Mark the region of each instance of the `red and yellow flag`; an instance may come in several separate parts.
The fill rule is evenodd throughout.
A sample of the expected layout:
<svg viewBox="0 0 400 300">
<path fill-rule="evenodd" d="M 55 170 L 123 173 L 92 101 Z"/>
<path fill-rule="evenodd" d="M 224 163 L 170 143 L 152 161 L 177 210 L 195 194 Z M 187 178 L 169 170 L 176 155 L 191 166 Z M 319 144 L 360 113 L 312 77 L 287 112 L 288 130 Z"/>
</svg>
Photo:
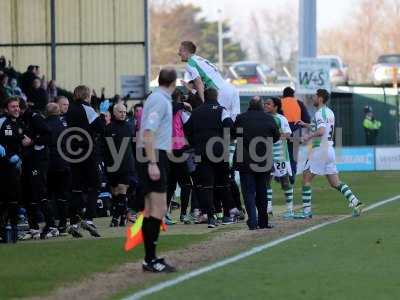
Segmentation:
<svg viewBox="0 0 400 300">
<path fill-rule="evenodd" d="M 132 226 L 127 228 L 126 234 L 125 251 L 127 251 L 131 250 L 142 243 L 144 242 L 143 237 L 142 228 L 144 217 L 144 216 L 143 212 L 140 212 L 137 217 L 137 218 L 135 222 Z M 167 226 L 162 220 L 160 227 L 160 228 L 163 232 L 167 231 Z"/>
</svg>

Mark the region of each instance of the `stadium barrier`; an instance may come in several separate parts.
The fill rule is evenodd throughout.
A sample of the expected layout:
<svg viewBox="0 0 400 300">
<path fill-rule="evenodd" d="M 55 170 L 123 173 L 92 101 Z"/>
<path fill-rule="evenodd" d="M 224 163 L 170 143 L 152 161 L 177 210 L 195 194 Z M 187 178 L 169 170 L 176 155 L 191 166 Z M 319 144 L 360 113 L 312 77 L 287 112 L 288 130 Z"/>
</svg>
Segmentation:
<svg viewBox="0 0 400 300">
<path fill-rule="evenodd" d="M 400 170 L 400 147 L 376 147 L 375 152 L 375 162 L 376 170 L 380 171 L 383 170 Z"/>
<path fill-rule="evenodd" d="M 337 168 L 340 172 L 369 171 L 379 171 L 400 170 L 400 147 L 384 147 L 379 146 L 375 147 L 343 147 L 335 148 Z M 301 174 L 310 149 L 302 145 L 300 148 L 298 160 L 298 167 L 297 174 Z"/>
</svg>

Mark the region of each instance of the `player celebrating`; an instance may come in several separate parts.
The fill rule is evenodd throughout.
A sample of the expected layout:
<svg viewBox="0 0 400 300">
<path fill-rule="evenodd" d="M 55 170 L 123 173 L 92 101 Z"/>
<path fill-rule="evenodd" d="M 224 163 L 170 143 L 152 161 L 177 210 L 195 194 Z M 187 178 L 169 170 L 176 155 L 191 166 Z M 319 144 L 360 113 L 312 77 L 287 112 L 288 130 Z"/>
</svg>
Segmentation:
<svg viewBox="0 0 400 300">
<path fill-rule="evenodd" d="M 185 78 L 188 82 L 193 81 L 197 93 L 204 102 L 204 89 L 211 88 L 218 90 L 218 101 L 220 105 L 226 108 L 229 113 L 232 120 L 235 121 L 236 117 L 240 112 L 240 100 L 238 91 L 235 87 L 223 79 L 216 66 L 215 66 L 207 60 L 195 54 L 197 49 L 196 45 L 190 41 L 183 41 L 180 46 L 178 54 L 181 58 L 182 62 L 186 62 L 185 71 L 186 69 Z"/>
<path fill-rule="evenodd" d="M 293 188 L 290 183 L 289 178 L 292 174 L 292 173 L 287 145 L 287 140 L 292 133 L 287 119 L 283 115 L 281 99 L 275 97 L 266 100 L 264 107 L 266 112 L 272 114 L 281 134 L 281 139 L 273 145 L 273 151 L 274 169 L 273 176 L 279 179 L 282 189 L 285 194 L 287 209 L 283 216 L 286 219 L 290 219 L 294 217 L 293 208 Z M 267 183 L 267 195 L 268 205 L 267 212 L 272 215 L 272 199 L 271 176 Z"/>
<path fill-rule="evenodd" d="M 361 215 L 362 204 L 352 192 L 348 185 L 340 181 L 335 162 L 335 152 L 333 146 L 333 136 L 335 124 L 335 117 L 333 111 L 326 106 L 329 99 L 330 95 L 325 89 L 318 89 L 314 97 L 313 104 L 317 110 L 311 124 L 307 124 L 301 121 L 297 124 L 310 129 L 310 134 L 304 136 L 303 141 L 306 142 L 312 140 L 312 149 L 309 157 L 305 165 L 305 169 L 303 173 L 303 185 L 302 190 L 303 212 L 295 215 L 295 218 L 299 218 L 303 219 L 312 217 L 311 204 L 312 193 L 311 188 L 311 184 L 312 180 L 316 175 L 325 176 L 331 186 L 339 191 L 345 196 L 349 203 L 349 207 L 352 208 L 354 217 Z"/>
</svg>

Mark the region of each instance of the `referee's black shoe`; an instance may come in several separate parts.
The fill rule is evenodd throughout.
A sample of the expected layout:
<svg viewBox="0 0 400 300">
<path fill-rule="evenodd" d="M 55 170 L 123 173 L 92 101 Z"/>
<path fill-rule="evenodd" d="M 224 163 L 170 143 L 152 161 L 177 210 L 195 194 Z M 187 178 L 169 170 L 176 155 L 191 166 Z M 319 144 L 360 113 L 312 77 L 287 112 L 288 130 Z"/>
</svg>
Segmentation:
<svg viewBox="0 0 400 300">
<path fill-rule="evenodd" d="M 164 258 L 155 258 L 157 259 L 153 259 L 150 263 L 143 262 L 142 269 L 143 267 L 143 271 L 151 272 L 156 273 L 170 273 L 178 271 L 176 269 L 176 268 L 170 265 L 165 262 Z"/>
</svg>

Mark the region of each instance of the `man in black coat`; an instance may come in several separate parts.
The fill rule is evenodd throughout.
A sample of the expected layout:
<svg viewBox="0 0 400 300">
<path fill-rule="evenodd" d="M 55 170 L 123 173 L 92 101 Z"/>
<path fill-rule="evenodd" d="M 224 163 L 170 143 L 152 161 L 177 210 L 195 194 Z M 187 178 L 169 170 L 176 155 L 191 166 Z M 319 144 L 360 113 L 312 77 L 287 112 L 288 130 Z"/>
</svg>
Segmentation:
<svg viewBox="0 0 400 300">
<path fill-rule="evenodd" d="M 47 183 L 48 161 L 48 148 L 51 138 L 51 132 L 45 121 L 44 114 L 46 103 L 37 101 L 31 110 L 22 100 L 20 106 L 22 114 L 20 119 L 24 126 L 25 135 L 32 141 L 23 148 L 22 179 L 24 196 L 24 200 L 27 201 L 28 215 L 28 220 L 30 228 L 30 232 L 33 239 L 56 237 L 60 234 L 58 230 L 55 226 L 54 215 L 48 198 Z M 44 216 L 46 224 L 42 231 L 39 230 L 39 224 L 38 211 L 42 212 Z"/>
<path fill-rule="evenodd" d="M 100 177 L 96 152 L 96 135 L 104 136 L 105 122 L 104 115 L 99 116 L 90 104 L 91 96 L 91 90 L 86 86 L 77 86 L 74 91 L 74 101 L 70 104 L 66 119 L 68 128 L 71 132 L 71 137 L 75 137 L 71 142 L 70 149 L 73 151 L 70 153 L 71 183 L 70 213 L 71 215 L 69 233 L 76 238 L 82 237 L 80 230 L 80 226 L 89 232 L 93 237 L 100 237 L 96 227 L 93 222 L 93 218 L 96 216 L 97 198 L 100 187 Z M 83 193 L 87 193 L 85 217 L 82 214 L 82 207 L 84 202 Z M 84 217 L 85 220 L 80 220 Z"/>
<path fill-rule="evenodd" d="M 273 144 L 279 140 L 280 136 L 279 130 L 272 116 L 266 114 L 263 110 L 262 99 L 256 98 L 250 101 L 248 111 L 238 115 L 235 122 L 235 133 L 237 140 L 237 145 L 234 157 L 234 168 L 240 172 L 240 177 L 242 192 L 248 216 L 247 224 L 250 230 L 261 228 L 271 228 L 272 226 L 268 224 L 266 183 L 270 175 L 273 164 L 272 155 L 272 150 Z"/>
<path fill-rule="evenodd" d="M 216 225 L 216 221 L 214 217 L 214 191 L 216 186 L 218 186 L 218 196 L 222 201 L 224 212 L 223 224 L 230 224 L 234 222 L 231 213 L 234 205 L 230 189 L 230 182 L 229 177 L 230 173 L 229 166 L 229 157 L 230 133 L 233 128 L 233 122 L 226 109 L 217 102 L 218 96 L 217 90 L 213 89 L 207 89 L 204 93 L 206 102 L 193 111 L 191 116 L 184 126 L 185 133 L 190 145 L 194 148 L 195 154 L 200 161 L 196 168 L 194 176 L 195 182 L 198 192 L 200 205 L 203 211 L 207 213 L 208 221 L 208 227 L 213 229 Z"/>
<path fill-rule="evenodd" d="M 69 164 L 61 155 L 61 151 L 65 153 L 65 140 L 61 140 L 59 145 L 58 142 L 60 137 L 67 128 L 66 123 L 61 120 L 60 115 L 61 112 L 58 103 L 49 103 L 47 106 L 47 115 L 46 122 L 51 131 L 51 139 L 49 145 L 49 153 L 48 182 L 47 181 L 49 198 L 54 198 L 58 212 L 59 220 L 58 229 L 60 234 L 66 234 L 67 227 L 68 196 L 70 185 L 70 169 Z"/>
</svg>

